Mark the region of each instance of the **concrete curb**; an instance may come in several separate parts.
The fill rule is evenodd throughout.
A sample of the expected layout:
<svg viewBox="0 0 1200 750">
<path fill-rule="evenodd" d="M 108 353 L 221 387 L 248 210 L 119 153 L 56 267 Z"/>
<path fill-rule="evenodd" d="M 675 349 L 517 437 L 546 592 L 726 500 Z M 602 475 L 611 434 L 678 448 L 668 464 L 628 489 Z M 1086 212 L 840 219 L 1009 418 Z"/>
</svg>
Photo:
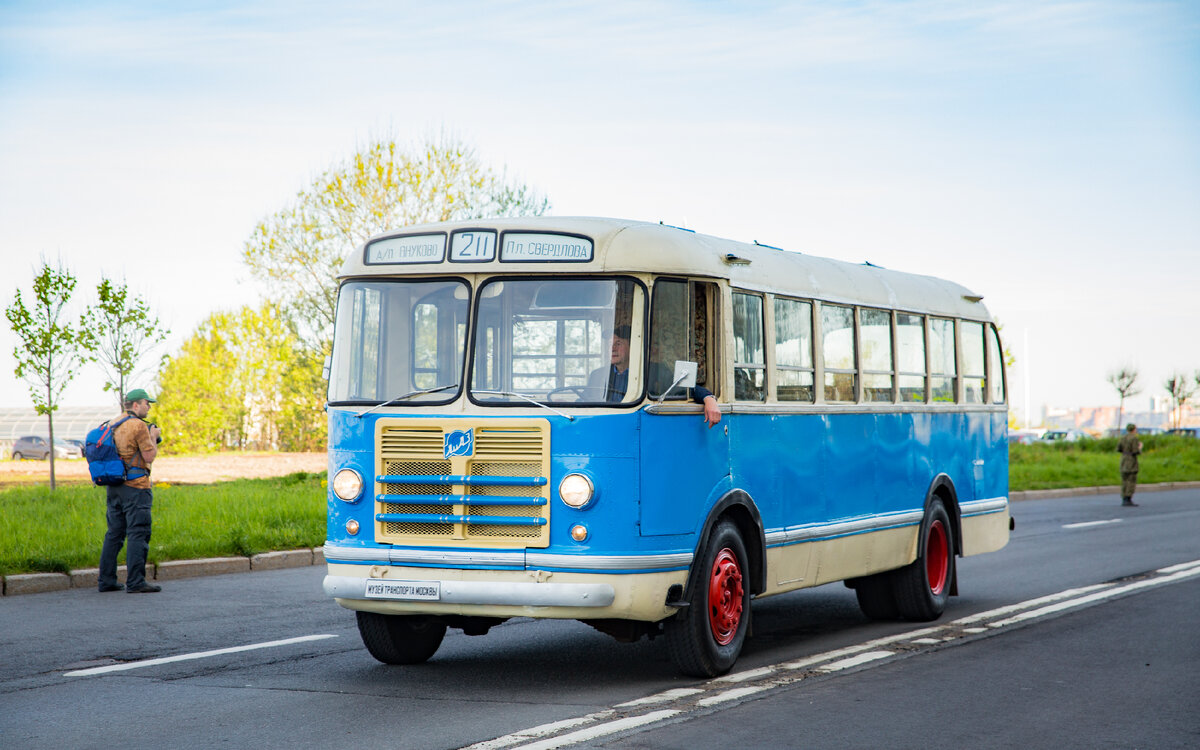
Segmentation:
<svg viewBox="0 0 1200 750">
<path fill-rule="evenodd" d="M 1011 492 L 1009 498 L 1011 502 L 1027 500 L 1043 499 L 1092 495 L 1120 495 L 1120 485 L 1076 488 L 1034 490 Z M 1137 486 L 1137 493 L 1182 489 L 1200 488 L 1200 482 L 1166 482 Z"/>
<path fill-rule="evenodd" d="M 249 557 L 233 557 L 172 561 L 147 565 L 146 574 L 147 580 L 174 580 L 191 577 L 313 566 L 325 564 L 323 547 L 262 553 Z M 74 588 L 97 589 L 99 568 L 71 570 L 69 574 L 57 573 L 18 574 L 0 577 L 0 595 L 9 596 L 66 590 Z M 123 583 L 126 577 L 126 566 L 118 566 L 118 580 Z"/>
</svg>

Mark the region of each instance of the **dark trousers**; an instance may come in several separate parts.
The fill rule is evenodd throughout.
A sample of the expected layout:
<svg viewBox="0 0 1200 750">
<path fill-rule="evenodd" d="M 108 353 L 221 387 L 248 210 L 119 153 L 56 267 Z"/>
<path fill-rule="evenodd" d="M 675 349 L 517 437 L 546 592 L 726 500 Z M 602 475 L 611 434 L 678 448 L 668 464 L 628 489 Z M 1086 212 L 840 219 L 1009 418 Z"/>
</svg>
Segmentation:
<svg viewBox="0 0 1200 750">
<path fill-rule="evenodd" d="M 126 589 L 136 589 L 146 584 L 145 572 L 151 529 L 152 490 L 135 488 L 125 485 L 107 486 L 107 530 L 104 540 L 100 561 L 98 582 L 100 587 L 117 586 L 117 558 L 127 539 L 126 563 L 127 569 Z"/>
</svg>

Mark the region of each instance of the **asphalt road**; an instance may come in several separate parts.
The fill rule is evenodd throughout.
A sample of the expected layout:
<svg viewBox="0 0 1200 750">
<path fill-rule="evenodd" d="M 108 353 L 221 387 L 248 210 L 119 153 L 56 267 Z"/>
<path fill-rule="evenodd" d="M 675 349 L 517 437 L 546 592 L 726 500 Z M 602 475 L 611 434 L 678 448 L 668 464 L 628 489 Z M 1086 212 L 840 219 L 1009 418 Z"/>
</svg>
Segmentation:
<svg viewBox="0 0 1200 750">
<path fill-rule="evenodd" d="M 1155 572 L 1200 559 L 1200 490 L 1139 493 L 1140 508 L 1120 508 L 1115 495 L 1027 501 L 1014 505 L 1017 530 L 1002 552 L 959 560 L 960 594 L 934 626 L 867 621 L 858 611 L 852 592 L 837 584 L 755 602 L 753 636 L 731 680 L 705 682 L 678 676 L 658 641 L 620 644 L 578 622 L 513 620 L 478 638 L 451 631 L 433 661 L 415 668 L 378 665 L 361 647 L 352 614 L 325 600 L 319 567 L 166 582 L 161 595 L 134 595 L 76 590 L 0 599 L 0 748 L 361 746 L 374 748 L 545 747 L 1038 747 L 1200 747 L 1200 566 Z"/>
</svg>

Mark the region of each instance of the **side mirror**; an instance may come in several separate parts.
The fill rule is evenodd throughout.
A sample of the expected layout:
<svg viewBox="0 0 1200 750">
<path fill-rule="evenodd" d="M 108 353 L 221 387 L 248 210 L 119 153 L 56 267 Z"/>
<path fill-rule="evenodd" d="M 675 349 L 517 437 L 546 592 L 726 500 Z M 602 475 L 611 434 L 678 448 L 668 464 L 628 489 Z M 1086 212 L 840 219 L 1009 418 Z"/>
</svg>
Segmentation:
<svg viewBox="0 0 1200 750">
<path fill-rule="evenodd" d="M 680 360 L 675 362 L 674 368 L 673 387 L 691 388 L 695 387 L 698 373 L 698 364 L 694 362 Z"/>
<path fill-rule="evenodd" d="M 674 378 L 670 387 L 666 389 L 658 399 L 657 403 L 661 404 L 668 395 L 678 387 L 687 388 L 691 388 L 695 386 L 698 372 L 698 364 L 694 362 L 680 360 L 675 362 L 674 374 Z"/>
<path fill-rule="evenodd" d="M 324 359 L 322 371 L 322 375 L 323 379 L 327 381 L 330 379 L 331 371 L 331 355 L 327 355 Z"/>
</svg>

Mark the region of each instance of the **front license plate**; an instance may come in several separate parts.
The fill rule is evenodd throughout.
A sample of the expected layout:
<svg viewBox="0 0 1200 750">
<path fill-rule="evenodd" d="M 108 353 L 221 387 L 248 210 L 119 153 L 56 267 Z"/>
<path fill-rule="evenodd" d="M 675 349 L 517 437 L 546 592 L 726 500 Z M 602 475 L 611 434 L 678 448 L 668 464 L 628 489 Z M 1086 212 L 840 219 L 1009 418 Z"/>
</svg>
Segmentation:
<svg viewBox="0 0 1200 750">
<path fill-rule="evenodd" d="M 440 581 L 412 581 L 377 579 L 366 579 L 366 598 L 379 599 L 433 601 L 440 601 Z"/>
</svg>

